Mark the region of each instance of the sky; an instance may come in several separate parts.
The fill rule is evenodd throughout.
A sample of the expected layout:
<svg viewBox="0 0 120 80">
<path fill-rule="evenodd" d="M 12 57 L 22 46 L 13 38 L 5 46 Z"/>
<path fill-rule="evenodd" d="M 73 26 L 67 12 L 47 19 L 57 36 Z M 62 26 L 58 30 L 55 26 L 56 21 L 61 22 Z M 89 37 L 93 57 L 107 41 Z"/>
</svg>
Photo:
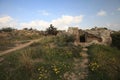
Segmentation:
<svg viewBox="0 0 120 80">
<path fill-rule="evenodd" d="M 41 30 L 46 30 L 49 26 L 51 24 L 58 29 L 63 30 L 67 30 L 69 26 L 70 27 L 78 27 L 81 29 L 89 29 L 95 27 L 95 26 L 100 27 L 105 27 L 109 29 L 116 30 L 120 30 L 120 0 L 0 0 L 0 28 L 5 27 L 11 27 L 19 29 L 27 28 L 31 28 Z"/>
</svg>

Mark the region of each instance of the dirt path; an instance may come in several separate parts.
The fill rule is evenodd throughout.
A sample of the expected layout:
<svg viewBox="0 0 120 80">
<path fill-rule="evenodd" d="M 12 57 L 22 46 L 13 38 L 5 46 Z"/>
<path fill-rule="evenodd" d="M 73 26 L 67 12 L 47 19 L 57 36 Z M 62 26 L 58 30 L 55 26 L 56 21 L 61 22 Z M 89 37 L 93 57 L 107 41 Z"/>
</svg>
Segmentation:
<svg viewBox="0 0 120 80">
<path fill-rule="evenodd" d="M 34 39 L 36 40 L 31 40 L 30 42 L 23 44 L 20 45 L 11 49 L 1 52 L 0 51 L 0 56 L 2 56 L 11 52 L 24 48 L 30 45 L 35 42 L 39 41 L 41 39 Z"/>
<path fill-rule="evenodd" d="M 83 48 L 83 50 L 80 54 L 82 58 L 80 66 L 81 72 L 80 77 L 79 75 L 79 80 L 85 80 L 88 75 L 88 63 L 89 61 L 87 51 L 88 49 L 87 48 Z"/>
<path fill-rule="evenodd" d="M 83 48 L 82 51 L 81 53 L 80 51 L 81 58 L 74 58 L 74 69 L 73 67 L 74 72 L 70 73 L 65 73 L 64 78 L 65 76 L 65 80 L 85 80 L 88 74 L 88 56 L 87 51 L 88 49 L 87 48 Z"/>
</svg>

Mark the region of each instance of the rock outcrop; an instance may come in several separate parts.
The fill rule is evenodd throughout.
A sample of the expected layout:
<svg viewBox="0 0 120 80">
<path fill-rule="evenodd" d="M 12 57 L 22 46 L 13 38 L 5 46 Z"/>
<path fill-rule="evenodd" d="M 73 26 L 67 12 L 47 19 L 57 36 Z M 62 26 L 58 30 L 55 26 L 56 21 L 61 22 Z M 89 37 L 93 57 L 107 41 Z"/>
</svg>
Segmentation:
<svg viewBox="0 0 120 80">
<path fill-rule="evenodd" d="M 93 44 L 99 44 L 106 45 L 110 45 L 112 41 L 111 35 L 111 31 L 104 28 L 95 28 L 88 30 L 81 30 L 76 27 L 71 27 L 68 29 L 68 33 L 74 35 L 75 37 L 75 44 L 77 45 L 83 43 L 90 45 Z"/>
<path fill-rule="evenodd" d="M 111 35 L 111 31 L 110 30 L 102 29 L 98 29 L 100 28 L 93 30 L 87 30 L 85 31 L 88 35 L 92 35 L 93 36 L 93 40 L 91 41 L 93 41 L 95 37 L 96 39 L 97 40 L 99 44 L 108 45 L 110 45 L 112 41 Z M 87 41 L 89 41 L 89 36 L 87 37 Z"/>
</svg>

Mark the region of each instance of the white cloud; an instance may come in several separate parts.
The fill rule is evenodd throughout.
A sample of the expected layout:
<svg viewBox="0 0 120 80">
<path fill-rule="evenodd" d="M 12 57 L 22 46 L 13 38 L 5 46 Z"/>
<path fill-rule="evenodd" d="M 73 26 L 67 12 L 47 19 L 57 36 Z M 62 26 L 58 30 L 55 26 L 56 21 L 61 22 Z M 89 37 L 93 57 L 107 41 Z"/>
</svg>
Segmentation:
<svg viewBox="0 0 120 80">
<path fill-rule="evenodd" d="M 34 20 L 36 21 L 32 21 L 27 23 L 22 23 L 20 24 L 21 28 L 26 28 L 24 27 L 28 28 L 32 28 L 30 27 L 35 28 L 42 30 L 44 30 L 49 26 L 49 22 L 48 22 L 41 20 Z"/>
<path fill-rule="evenodd" d="M 0 23 L 7 23 L 13 20 L 10 16 L 4 16 L 6 17 L 1 17 L 0 19 Z"/>
<path fill-rule="evenodd" d="M 99 16 L 106 16 L 107 15 L 106 11 L 102 10 L 101 10 L 96 14 Z"/>
<path fill-rule="evenodd" d="M 116 9 L 119 11 L 120 11 L 120 8 Z"/>
<path fill-rule="evenodd" d="M 21 25 L 19 26 L 26 27 L 30 28 L 30 27 L 39 29 L 40 30 L 44 30 L 48 27 L 49 27 L 50 24 L 53 24 L 56 28 L 57 26 L 57 29 L 63 30 L 67 30 L 68 27 L 78 25 L 82 22 L 83 18 L 83 16 L 82 15 L 78 16 L 72 16 L 64 15 L 61 17 L 56 19 L 49 22 L 41 20 L 37 20 L 26 23 L 21 23 Z"/>
<path fill-rule="evenodd" d="M 120 30 L 120 24 L 116 23 L 107 23 L 105 26 L 109 29 L 116 30 Z"/>
<path fill-rule="evenodd" d="M 51 14 L 47 11 L 45 10 L 40 10 L 37 12 L 41 15 L 47 16 Z"/>
<path fill-rule="evenodd" d="M 0 27 L 14 27 L 18 24 L 16 22 L 12 17 L 8 16 L 3 16 L 5 17 L 1 17 L 0 20 Z"/>
<path fill-rule="evenodd" d="M 15 20 L 14 18 L 13 20 L 13 18 L 9 16 L 5 16 L 0 18 L 0 27 L 12 27 L 20 29 L 25 28 L 32 28 L 30 27 L 41 30 L 46 30 L 46 28 L 48 28 L 50 24 L 54 24 L 52 25 L 55 26 L 57 29 L 62 30 L 67 30 L 69 26 L 70 27 L 73 26 L 80 25 L 80 23 L 81 23 L 83 19 L 83 15 L 78 16 L 74 16 L 64 15 L 59 18 L 52 20 L 48 22 L 49 21 L 39 20 L 35 20 L 28 22 L 19 23 L 19 25 Z"/>
<path fill-rule="evenodd" d="M 58 29 L 65 29 L 66 30 L 69 26 L 73 26 L 77 25 L 81 23 L 83 19 L 83 16 L 82 15 L 78 16 L 67 16 L 63 15 L 63 16 L 57 19 L 51 21 L 52 24 L 58 27 Z"/>
</svg>

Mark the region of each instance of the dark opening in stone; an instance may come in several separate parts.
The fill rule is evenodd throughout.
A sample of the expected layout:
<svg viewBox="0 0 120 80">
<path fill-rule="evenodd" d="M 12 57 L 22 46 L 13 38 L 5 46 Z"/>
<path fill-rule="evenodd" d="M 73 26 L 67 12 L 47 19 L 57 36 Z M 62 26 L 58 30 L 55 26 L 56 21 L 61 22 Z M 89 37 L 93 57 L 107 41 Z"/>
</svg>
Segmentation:
<svg viewBox="0 0 120 80">
<path fill-rule="evenodd" d="M 80 36 L 80 42 L 86 42 L 85 35 L 86 34 L 84 34 Z"/>
</svg>

